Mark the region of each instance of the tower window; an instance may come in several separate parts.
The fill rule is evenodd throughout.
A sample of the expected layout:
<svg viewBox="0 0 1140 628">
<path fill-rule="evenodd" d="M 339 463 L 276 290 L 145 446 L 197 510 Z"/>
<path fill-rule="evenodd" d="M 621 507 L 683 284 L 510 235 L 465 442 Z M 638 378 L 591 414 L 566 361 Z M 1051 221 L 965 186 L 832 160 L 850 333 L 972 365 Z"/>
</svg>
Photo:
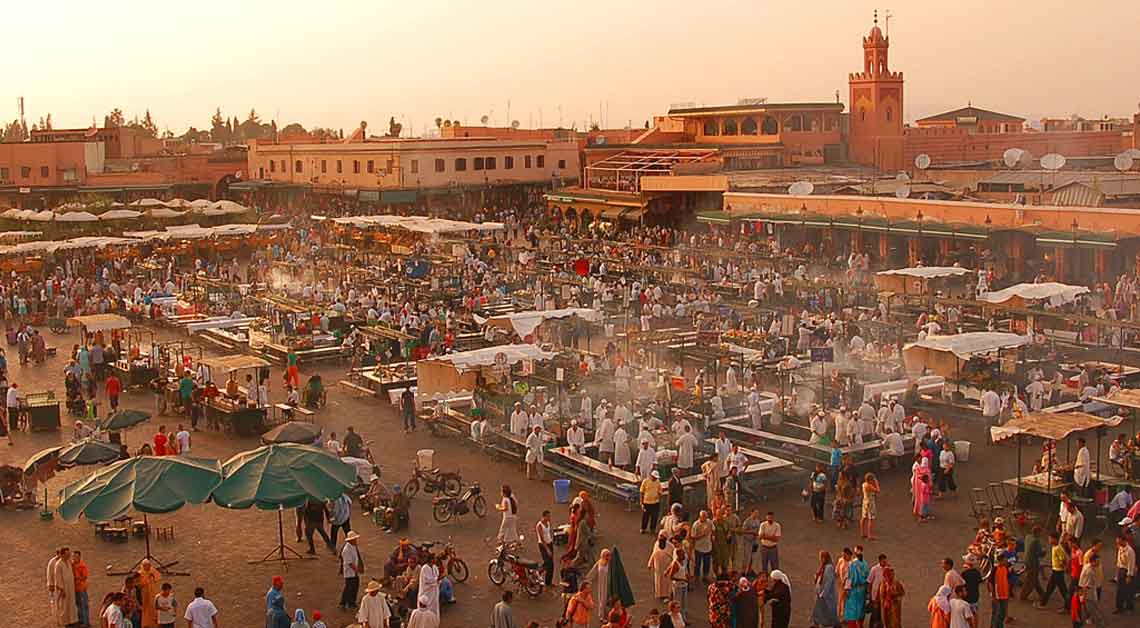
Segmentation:
<svg viewBox="0 0 1140 628">
<path fill-rule="evenodd" d="M 741 135 L 757 135 L 758 131 L 758 126 L 755 120 L 751 118 L 746 118 L 741 124 Z"/>
<path fill-rule="evenodd" d="M 723 134 L 727 136 L 728 135 L 738 135 L 738 126 L 736 121 L 732 119 L 726 119 L 723 123 Z"/>
<path fill-rule="evenodd" d="M 889 123 L 892 119 L 892 111 L 889 107 L 886 110 L 886 119 Z"/>
<path fill-rule="evenodd" d="M 866 119 L 866 113 L 865 109 L 861 108 L 860 111 L 860 121 L 865 123 Z"/>
<path fill-rule="evenodd" d="M 763 121 L 761 127 L 761 131 L 763 135 L 775 135 L 779 133 L 779 124 L 776 119 L 770 116 L 766 116 Z"/>
<path fill-rule="evenodd" d="M 716 120 L 709 120 L 704 123 L 704 135 L 709 136 L 714 136 L 719 135 L 719 131 L 718 124 Z"/>
</svg>

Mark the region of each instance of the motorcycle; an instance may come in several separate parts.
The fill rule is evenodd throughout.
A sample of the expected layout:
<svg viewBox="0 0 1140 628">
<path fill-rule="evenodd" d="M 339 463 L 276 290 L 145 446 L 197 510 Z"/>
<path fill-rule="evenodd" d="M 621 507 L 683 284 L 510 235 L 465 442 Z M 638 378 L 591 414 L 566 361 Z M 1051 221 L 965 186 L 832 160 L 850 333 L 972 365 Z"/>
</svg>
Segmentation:
<svg viewBox="0 0 1140 628">
<path fill-rule="evenodd" d="M 520 588 L 533 598 L 541 595 L 544 589 L 544 574 L 540 564 L 536 561 L 520 557 L 517 553 L 520 543 L 500 541 L 496 550 L 496 556 L 488 562 L 488 576 L 491 581 L 498 586 L 502 586 L 506 581 L 508 577 Z"/>
<path fill-rule="evenodd" d="M 442 543 L 438 542 L 424 542 L 419 544 L 418 549 L 421 554 L 438 558 L 441 566 L 441 572 L 457 583 L 465 582 L 469 576 L 469 569 L 465 562 L 456 555 L 456 550 L 450 537 L 447 542 L 442 544 L 442 552 L 437 555 L 432 552 L 433 548 Z"/>
<path fill-rule="evenodd" d="M 433 507 L 432 511 L 433 517 L 437 522 L 445 523 L 455 516 L 465 515 L 472 510 L 477 517 L 482 518 L 486 516 L 486 500 L 482 494 L 479 484 L 475 483 L 469 487 L 459 496 L 444 495 L 433 498 Z"/>
<path fill-rule="evenodd" d="M 442 472 L 438 469 L 427 470 L 416 466 L 413 471 L 413 476 L 404 486 L 404 492 L 410 498 L 414 498 L 421 488 L 428 493 L 440 492 L 444 495 L 453 496 L 459 496 L 462 490 L 462 480 L 459 472 Z"/>
</svg>

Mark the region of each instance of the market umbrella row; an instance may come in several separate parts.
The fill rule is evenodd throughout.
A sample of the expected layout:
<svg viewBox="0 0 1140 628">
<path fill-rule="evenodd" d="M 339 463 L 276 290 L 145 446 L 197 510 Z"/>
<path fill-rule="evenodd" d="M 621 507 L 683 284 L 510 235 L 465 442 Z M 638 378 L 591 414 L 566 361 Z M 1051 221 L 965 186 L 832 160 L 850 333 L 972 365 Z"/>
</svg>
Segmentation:
<svg viewBox="0 0 1140 628">
<path fill-rule="evenodd" d="M 284 545 L 282 509 L 300 506 L 310 499 L 323 501 L 337 498 L 355 484 L 355 470 L 328 452 L 311 446 L 295 444 L 273 444 L 251 451 L 239 453 L 222 464 L 218 460 L 168 456 L 142 456 L 117 462 L 61 490 L 58 511 L 66 521 L 77 521 L 81 516 L 93 521 L 110 521 L 132 510 L 143 513 L 144 525 L 148 524 L 147 515 L 172 512 L 187 504 L 200 504 L 211 500 L 224 508 L 241 509 L 252 507 L 278 510 L 279 545 L 259 562 L 302 558 L 299 554 Z M 169 569 L 175 563 L 163 564 L 151 555 L 148 534 L 146 557 L 162 571 L 175 576 Z"/>
</svg>

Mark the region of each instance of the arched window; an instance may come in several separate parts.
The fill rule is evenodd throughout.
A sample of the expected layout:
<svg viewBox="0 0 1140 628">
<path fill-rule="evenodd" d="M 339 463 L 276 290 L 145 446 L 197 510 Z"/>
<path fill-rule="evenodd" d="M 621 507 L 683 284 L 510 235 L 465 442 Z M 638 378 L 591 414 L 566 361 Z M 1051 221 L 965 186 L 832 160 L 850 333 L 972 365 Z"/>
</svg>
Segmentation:
<svg viewBox="0 0 1140 628">
<path fill-rule="evenodd" d="M 763 121 L 761 127 L 761 131 L 763 135 L 775 135 L 779 133 L 779 125 L 775 118 L 770 116 L 766 116 Z"/>
<path fill-rule="evenodd" d="M 860 121 L 864 121 L 865 123 L 866 117 L 866 113 L 865 109 L 861 108 L 860 111 Z"/>
<path fill-rule="evenodd" d="M 798 114 L 796 114 L 789 117 L 785 122 L 786 129 L 792 131 L 803 131 L 802 116 Z"/>
<path fill-rule="evenodd" d="M 738 135 L 738 126 L 736 120 L 730 119 L 725 119 L 723 123 L 723 135 Z"/>
<path fill-rule="evenodd" d="M 704 124 L 704 135 L 709 136 L 714 136 L 719 135 L 719 131 L 718 124 L 716 120 L 707 120 Z"/>
<path fill-rule="evenodd" d="M 892 119 L 892 111 L 889 107 L 886 110 L 886 121 L 890 122 Z"/>
<path fill-rule="evenodd" d="M 745 118 L 741 124 L 741 135 L 758 135 L 758 126 L 754 118 Z"/>
</svg>

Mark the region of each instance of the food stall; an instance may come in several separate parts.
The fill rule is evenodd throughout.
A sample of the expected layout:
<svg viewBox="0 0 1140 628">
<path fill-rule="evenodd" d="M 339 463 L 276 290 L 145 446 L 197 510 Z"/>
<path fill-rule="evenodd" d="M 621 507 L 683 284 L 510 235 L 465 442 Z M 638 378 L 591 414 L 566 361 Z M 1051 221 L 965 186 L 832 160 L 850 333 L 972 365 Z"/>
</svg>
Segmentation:
<svg viewBox="0 0 1140 628">
<path fill-rule="evenodd" d="M 525 342 L 532 342 L 538 340 L 532 336 L 549 321 L 575 318 L 590 323 L 598 323 L 602 321 L 603 317 L 601 312 L 588 308 L 572 307 L 553 310 L 529 311 L 515 312 L 492 316 L 487 319 L 474 314 L 474 321 L 481 326 L 495 328 L 509 334 L 517 334 L 518 338 Z"/>
<path fill-rule="evenodd" d="M 129 328 L 124 335 L 125 349 L 111 365 L 125 388 L 147 385 L 159 375 L 159 368 L 154 354 L 155 340 L 154 334 L 151 330 L 136 328 Z"/>
<path fill-rule="evenodd" d="M 897 295 L 908 296 L 929 296 L 936 292 L 942 292 L 945 296 L 962 297 L 973 297 L 973 286 L 969 278 L 977 271 L 956 266 L 942 267 L 931 267 L 921 266 L 880 271 L 874 277 L 875 286 L 880 290 L 893 292 Z"/>
<path fill-rule="evenodd" d="M 904 346 L 903 357 L 906 373 L 912 377 L 931 374 L 954 380 L 960 383 L 964 380 L 980 388 L 997 384 L 1003 376 L 1015 373 L 1017 362 L 1017 351 L 1009 351 L 1003 356 L 1001 351 L 1021 347 L 1032 342 L 1028 336 L 999 332 L 969 332 L 964 334 L 930 336 Z"/>
<path fill-rule="evenodd" d="M 515 344 L 483 348 L 465 352 L 448 354 L 421 360 L 417 364 L 417 400 L 430 398 L 439 394 L 452 395 L 464 392 L 474 392 L 488 403 L 502 409 L 507 400 L 513 403 L 516 391 L 511 380 L 511 368 L 521 364 L 549 360 L 557 356 L 556 352 L 544 350 L 534 344 Z"/>
<path fill-rule="evenodd" d="M 54 391 L 37 392 L 29 393 L 20 397 L 20 409 L 26 416 L 29 430 L 34 431 L 46 430 L 51 431 L 58 431 L 61 426 L 59 401 L 55 399 Z"/>
<path fill-rule="evenodd" d="M 81 338 L 85 342 L 100 342 L 106 346 L 112 346 L 112 338 L 104 336 L 104 332 L 115 332 L 131 328 L 132 324 L 128 318 L 115 314 L 96 314 L 72 317 L 68 319 L 67 324 L 72 327 L 80 327 L 81 333 Z"/>
<path fill-rule="evenodd" d="M 202 359 L 201 363 L 208 371 L 209 378 L 219 389 L 219 394 L 215 396 L 207 396 L 203 403 L 205 416 L 208 424 L 220 424 L 240 435 L 258 435 L 264 432 L 268 425 L 268 407 L 258 407 L 248 403 L 245 393 L 250 393 L 252 397 L 256 397 L 256 391 L 246 391 L 239 385 L 239 395 L 235 398 L 228 397 L 224 392 L 226 380 L 230 374 L 245 371 L 252 371 L 254 386 L 267 376 L 270 363 L 260 357 L 245 355 L 230 355 L 219 357 Z"/>
</svg>

